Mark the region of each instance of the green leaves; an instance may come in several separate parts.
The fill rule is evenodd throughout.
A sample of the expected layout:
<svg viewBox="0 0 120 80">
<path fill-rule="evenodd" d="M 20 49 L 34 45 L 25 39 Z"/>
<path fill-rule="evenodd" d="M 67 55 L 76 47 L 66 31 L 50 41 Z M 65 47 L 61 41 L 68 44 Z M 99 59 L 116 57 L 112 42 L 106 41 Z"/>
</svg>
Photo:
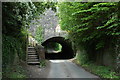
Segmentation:
<svg viewBox="0 0 120 80">
<path fill-rule="evenodd" d="M 41 26 L 38 26 L 36 30 L 35 38 L 38 42 L 40 45 L 43 39 L 43 30 Z"/>
<path fill-rule="evenodd" d="M 113 71 L 111 67 L 101 66 L 96 65 L 92 63 L 86 64 L 87 63 L 83 64 L 82 63 L 82 67 L 83 67 L 93 73 L 100 76 L 102 78 L 106 78 L 118 80 L 120 77 L 116 75 L 118 74 L 117 73 Z"/>
<path fill-rule="evenodd" d="M 111 69 L 107 67 L 103 66 L 97 66 L 91 63 L 89 64 L 86 64 L 91 61 L 96 62 L 100 62 L 97 58 L 98 56 L 102 60 L 104 53 L 106 53 L 105 50 L 112 50 L 114 51 L 113 54 L 118 53 L 116 54 L 120 53 L 114 49 L 116 44 L 118 46 L 117 39 L 119 43 L 120 41 L 119 39 L 120 35 L 120 15 L 119 17 L 120 12 L 119 7 L 120 3 L 108 2 L 110 3 L 103 2 L 105 3 L 91 2 L 92 3 L 86 2 L 87 3 L 73 2 L 72 3 L 66 2 L 68 3 L 63 3 L 59 4 L 59 12 L 60 10 L 59 16 L 61 20 L 60 21 L 61 28 L 69 32 L 69 39 L 74 43 L 75 47 L 79 48 L 78 51 L 80 50 L 80 54 L 79 52 L 77 56 L 77 61 L 84 67 L 86 67 L 94 73 L 102 77 L 103 78 L 117 78 L 119 77 L 114 74 L 118 74 L 112 71 L 110 71 Z M 113 49 L 109 49 L 108 47 L 110 46 L 110 48 L 112 44 Z M 80 48 L 82 47 L 83 49 Z M 102 55 L 101 53 L 102 51 Z M 101 63 L 103 63 L 102 61 Z M 119 46 L 118 47 L 119 49 Z"/>
<path fill-rule="evenodd" d="M 23 54 L 22 45 L 19 41 L 12 37 L 3 35 L 2 41 L 3 43 L 2 49 L 3 55 L 2 54 L 3 60 L 3 66 L 5 67 L 10 64 L 13 64 L 14 60 L 16 54 L 18 54 L 20 59 L 21 59 L 21 55 L 26 55 L 24 54 Z"/>
<path fill-rule="evenodd" d="M 113 37 L 117 35 L 119 35 L 120 31 L 119 25 L 120 22 L 117 16 L 118 12 L 118 6 L 117 8 L 118 3 L 110 2 L 112 3 L 103 3 L 93 2 L 83 3 L 77 2 L 73 3 L 67 2 L 65 3 L 60 3 L 59 6 L 59 16 L 61 20 L 60 19 L 60 24 L 62 29 L 70 32 L 70 35 L 73 35 L 70 37 L 73 41 L 77 41 L 83 44 L 90 42 L 94 44 L 90 44 L 96 46 L 95 50 L 96 49 L 102 48 L 104 46 L 101 40 L 101 38 L 105 37 L 104 38 L 103 40 L 107 40 L 107 37 Z M 90 47 L 89 45 L 88 47 Z M 72 38 L 73 37 L 75 38 Z M 99 40 L 101 41 L 98 41 Z M 87 48 L 87 45 L 86 46 Z"/>
</svg>

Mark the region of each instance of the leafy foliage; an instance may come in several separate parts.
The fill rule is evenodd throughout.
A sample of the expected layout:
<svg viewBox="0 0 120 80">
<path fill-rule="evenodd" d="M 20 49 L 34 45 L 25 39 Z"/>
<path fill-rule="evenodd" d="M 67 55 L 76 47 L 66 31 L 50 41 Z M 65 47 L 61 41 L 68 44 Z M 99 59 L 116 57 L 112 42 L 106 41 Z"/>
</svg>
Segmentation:
<svg viewBox="0 0 120 80">
<path fill-rule="evenodd" d="M 44 47 L 47 51 L 48 49 L 48 54 L 49 52 L 49 50 L 54 51 L 56 51 L 61 52 L 62 50 L 62 45 L 56 42 L 51 42 L 44 46 Z"/>
<path fill-rule="evenodd" d="M 3 37 L 2 39 L 3 43 L 2 47 L 4 48 L 2 48 L 3 56 L 2 54 L 3 63 L 2 65 L 4 69 L 3 73 L 6 72 L 10 72 L 7 69 L 7 68 L 9 65 L 13 65 L 13 64 L 15 60 L 16 54 L 18 54 L 19 59 L 25 60 L 26 54 L 25 55 L 26 51 L 27 39 L 28 32 L 27 30 L 31 22 L 31 20 L 33 20 L 39 17 L 36 16 L 39 16 L 43 11 L 44 13 L 45 8 L 50 7 L 54 8 L 55 11 L 54 3 L 53 2 L 51 6 L 50 4 L 52 3 L 36 2 L 24 2 L 26 3 L 20 2 L 3 2 L 2 5 L 2 29 Z M 19 74 L 19 72 L 14 72 L 16 73 L 10 73 L 12 74 L 8 76 L 12 78 L 14 77 L 15 78 L 23 78 L 26 77 L 22 74 Z"/>
<path fill-rule="evenodd" d="M 96 65 L 93 63 L 88 63 L 86 64 L 81 64 L 83 65 L 79 64 L 83 67 L 84 67 L 84 68 L 92 73 L 97 75 L 102 78 L 107 78 L 109 80 L 119 80 L 120 77 L 118 76 L 118 72 L 117 74 L 114 70 L 113 71 L 111 67 L 101 66 Z M 78 62 L 75 63 L 80 64 Z"/>
<path fill-rule="evenodd" d="M 35 38 L 38 42 L 40 45 L 43 39 L 43 30 L 41 26 L 38 26 L 36 30 L 36 33 Z"/>
<path fill-rule="evenodd" d="M 88 63 L 88 55 L 83 51 L 81 51 L 80 55 L 78 52 L 76 58 L 78 63 L 82 65 Z"/>
<path fill-rule="evenodd" d="M 70 38 L 77 44 L 83 44 L 85 47 L 95 46 L 95 49 L 99 49 L 104 47 L 107 43 L 104 42 L 107 42 L 105 41 L 110 42 L 109 40 L 114 41 L 112 40 L 117 39 L 120 34 L 120 18 L 118 18 L 118 3 L 113 2 L 109 3 L 105 3 L 91 2 L 86 3 L 74 2 L 76 3 L 68 2 L 64 2 L 59 4 L 59 16 L 61 20 L 60 19 L 60 24 L 62 29 L 68 31 L 70 35 Z M 90 45 L 90 46 L 88 45 L 89 43 Z"/>
<path fill-rule="evenodd" d="M 39 65 L 40 68 L 45 67 L 46 67 L 46 62 L 47 64 L 46 60 L 41 60 L 40 63 L 40 67 Z"/>
<path fill-rule="evenodd" d="M 3 74 L 4 72 L 3 76 L 2 74 L 3 78 L 20 78 L 20 79 L 24 78 L 28 78 L 28 75 L 26 74 L 27 72 L 28 71 L 24 69 L 23 66 L 22 66 L 19 64 L 15 64 L 15 65 L 11 67 L 12 66 L 7 66 L 7 68 L 5 70 L 3 67 Z"/>
<path fill-rule="evenodd" d="M 43 12 L 44 12 L 44 11 L 47 6 L 46 7 L 47 3 L 39 2 L 33 2 L 35 3 L 29 2 L 25 3 L 19 2 L 6 2 L 2 4 L 2 21 L 3 19 L 2 24 L 3 24 L 2 27 L 2 32 L 4 35 L 11 36 L 13 40 L 17 39 L 15 43 L 14 41 L 11 41 L 11 43 L 9 42 L 8 41 L 8 45 L 12 43 L 13 45 L 10 46 L 14 46 L 16 43 L 16 42 L 20 42 L 22 44 L 22 48 L 25 54 L 26 45 L 27 41 L 26 43 L 27 39 L 26 41 L 27 38 L 26 38 L 28 34 L 27 30 L 31 21 L 32 20 L 36 18 L 37 18 L 37 16 Z M 7 44 L 6 44 L 7 42 L 4 42 L 3 45 L 4 47 L 4 45 L 7 46 Z M 11 50 L 7 50 L 7 47 L 6 49 L 5 47 L 6 51 L 10 52 L 9 51 Z M 18 47 L 17 51 L 21 50 Z M 9 46 L 12 50 L 13 47 L 11 48 L 9 45 L 8 48 Z M 4 53 L 2 54 L 6 54 L 8 53 Z M 49 5 L 50 7 L 50 2 Z M 15 54 L 14 52 L 13 55 Z M 5 39 L 4 41 L 6 41 Z M 53 6 L 54 8 L 54 5 Z"/>
<path fill-rule="evenodd" d="M 26 51 L 27 39 L 28 32 L 27 30 L 31 22 L 31 20 L 33 20 L 43 12 L 44 12 L 44 11 L 46 7 L 44 3 L 42 2 L 33 2 L 35 3 L 29 2 L 24 3 L 22 2 L 3 2 L 2 5 L 2 28 L 3 38 L 2 42 L 3 41 L 2 49 L 3 55 L 2 54 L 3 64 L 4 71 L 3 72 L 7 71 L 7 69 L 5 69 L 9 66 L 7 65 L 13 65 L 14 59 L 15 61 L 16 54 L 18 54 L 19 58 L 20 59 L 25 60 L 26 54 L 25 55 Z M 18 76 L 17 74 L 16 78 Z"/>
<path fill-rule="evenodd" d="M 120 36 L 120 6 L 119 8 L 120 2 L 108 2 L 110 3 L 103 2 L 105 3 L 99 2 L 89 2 L 85 3 L 79 2 L 63 2 L 58 4 L 59 8 L 59 11 L 60 25 L 62 29 L 67 31 L 69 34 L 69 38 L 74 44 L 76 48 L 80 48 L 78 50 L 82 49 L 81 52 L 78 53 L 77 58 L 78 63 L 79 63 L 82 65 L 88 65 L 84 67 L 90 68 L 88 69 L 93 71 L 92 72 L 97 74 L 104 78 L 117 78 L 119 77 L 114 74 L 117 74 L 113 71 L 109 71 L 112 70 L 107 68 L 107 67 L 96 66 L 91 64 L 87 64 L 90 62 L 95 62 L 101 65 L 105 64 L 103 62 L 99 63 L 98 59 L 97 59 L 100 52 L 101 57 L 98 58 L 102 60 L 103 56 L 102 54 L 106 53 L 103 51 L 108 49 L 108 47 L 112 46 L 113 54 L 114 56 L 120 54 L 118 47 L 119 49 L 120 45 L 119 47 L 120 40 L 119 38 Z M 118 49 L 116 50 L 115 51 L 115 46 Z M 85 52 L 84 54 L 84 51 L 82 52 L 83 49 Z M 114 62 L 116 62 L 115 60 L 114 58 Z M 113 55 L 112 54 L 108 54 L 111 55 Z"/>
<path fill-rule="evenodd" d="M 112 68 L 103 66 L 98 66 L 91 63 L 90 64 L 84 65 L 82 66 L 90 70 L 92 71 L 90 72 L 94 72 L 93 73 L 98 75 L 103 78 L 117 79 L 119 79 L 120 77 L 116 75 L 118 74 L 114 71 L 112 71 Z"/>
<path fill-rule="evenodd" d="M 5 2 L 7 3 L 3 3 L 2 9 L 3 7 L 2 11 L 3 9 L 2 13 L 3 11 L 2 19 L 3 17 L 2 21 L 3 19 L 3 27 L 2 31 L 3 29 L 3 34 L 4 34 L 16 37 L 20 37 L 20 35 L 22 27 L 27 27 L 28 26 L 30 21 L 32 18 L 33 17 L 32 12 L 36 11 L 35 10 L 32 6 L 34 6 L 30 3 L 19 3 L 11 2 L 13 3 Z"/>
<path fill-rule="evenodd" d="M 10 37 L 3 35 L 2 41 L 4 45 L 2 46 L 2 50 L 3 54 L 2 55 L 3 61 L 3 65 L 2 65 L 4 69 L 7 65 L 10 65 L 14 63 L 14 59 L 17 53 L 20 59 L 26 58 L 25 57 L 25 55 L 27 54 L 23 53 L 22 44 L 20 43 L 21 42 L 12 37 Z"/>
<path fill-rule="evenodd" d="M 3 21 L 2 25 L 3 23 L 3 30 L 2 28 L 3 32 L 2 30 L 3 34 L 4 34 L 18 38 L 22 37 L 21 36 L 22 28 L 28 28 L 31 22 L 31 20 L 33 20 L 43 12 L 44 12 L 45 8 L 49 8 L 50 7 L 55 8 L 55 4 L 53 3 L 36 2 L 31 3 L 33 2 L 21 3 L 23 2 L 10 2 L 12 3 L 8 2 L 4 2 L 6 3 L 3 3 L 2 8 L 2 13 L 3 11 L 2 17 L 3 15 L 2 19 Z M 53 5 L 50 5 L 51 4 Z"/>
</svg>

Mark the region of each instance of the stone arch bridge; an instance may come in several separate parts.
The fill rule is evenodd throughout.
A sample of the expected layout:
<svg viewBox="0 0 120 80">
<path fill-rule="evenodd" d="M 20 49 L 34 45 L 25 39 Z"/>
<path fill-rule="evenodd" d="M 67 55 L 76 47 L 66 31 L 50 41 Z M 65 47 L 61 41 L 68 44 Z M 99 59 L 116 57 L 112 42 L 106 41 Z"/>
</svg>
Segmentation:
<svg viewBox="0 0 120 80">
<path fill-rule="evenodd" d="M 42 43 L 47 40 L 54 37 L 63 37 L 64 38 L 68 36 L 68 33 L 66 31 L 54 32 L 50 31 L 45 33 L 43 38 Z"/>
<path fill-rule="evenodd" d="M 69 40 L 67 40 L 64 38 L 68 36 L 68 33 L 65 31 L 61 30 L 60 26 L 59 25 L 59 20 L 57 16 L 56 17 L 56 12 L 52 11 L 51 9 L 47 9 L 43 14 L 43 15 L 40 16 L 40 19 L 33 21 L 32 21 L 31 26 L 29 30 L 32 32 L 33 32 L 33 37 L 35 34 L 35 32 L 37 28 L 34 27 L 42 27 L 42 32 L 43 30 L 42 37 L 43 35 L 42 45 L 45 46 L 51 42 L 56 43 L 54 42 L 61 44 L 62 46 L 62 51 L 57 54 L 47 54 L 46 52 L 46 58 L 53 59 L 57 58 L 60 59 L 64 59 L 62 58 L 67 59 L 72 58 L 74 55 L 71 43 L 70 44 Z M 36 23 L 38 24 L 32 24 L 33 23 L 37 22 Z"/>
<path fill-rule="evenodd" d="M 46 34 L 43 41 L 42 42 L 42 46 L 44 46 L 44 47 L 48 44 L 52 42 L 53 43 L 57 43 L 61 44 L 62 48 L 61 52 L 56 53 L 52 52 L 54 53 L 49 53 L 45 52 L 45 58 L 48 59 L 70 59 L 74 57 L 75 55 L 74 56 L 74 51 L 73 51 L 71 42 L 68 40 L 64 38 L 67 37 L 68 33 L 67 35 L 67 32 L 63 31 L 60 32 L 57 32 Z"/>
</svg>

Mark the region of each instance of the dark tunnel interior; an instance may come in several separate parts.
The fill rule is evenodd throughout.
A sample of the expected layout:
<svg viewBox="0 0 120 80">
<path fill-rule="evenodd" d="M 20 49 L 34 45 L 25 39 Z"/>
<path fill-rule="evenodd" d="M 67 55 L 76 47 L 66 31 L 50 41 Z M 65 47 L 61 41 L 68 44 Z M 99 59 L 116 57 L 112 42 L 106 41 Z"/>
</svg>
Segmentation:
<svg viewBox="0 0 120 80">
<path fill-rule="evenodd" d="M 61 44 L 62 47 L 61 52 L 56 53 L 52 52 L 54 53 L 48 53 L 46 50 L 45 54 L 45 58 L 48 59 L 70 59 L 74 57 L 74 51 L 73 51 L 71 43 L 70 44 L 69 40 L 65 40 L 65 38 L 61 37 L 53 37 L 43 42 L 42 44 L 44 47 L 48 44 L 52 42 L 53 43 L 57 43 Z"/>
</svg>

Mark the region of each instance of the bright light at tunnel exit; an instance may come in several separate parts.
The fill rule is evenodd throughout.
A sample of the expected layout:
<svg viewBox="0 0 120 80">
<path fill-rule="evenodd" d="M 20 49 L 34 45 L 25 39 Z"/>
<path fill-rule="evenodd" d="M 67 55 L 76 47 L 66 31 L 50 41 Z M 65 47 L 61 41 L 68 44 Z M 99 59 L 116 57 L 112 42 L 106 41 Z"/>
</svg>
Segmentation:
<svg viewBox="0 0 120 80">
<path fill-rule="evenodd" d="M 58 43 L 54 42 L 52 42 L 48 43 L 45 47 L 46 51 L 48 52 L 46 53 L 58 53 L 62 51 L 62 45 Z"/>
<path fill-rule="evenodd" d="M 50 62 L 55 63 L 62 63 L 68 61 L 66 60 L 50 60 Z"/>
</svg>

